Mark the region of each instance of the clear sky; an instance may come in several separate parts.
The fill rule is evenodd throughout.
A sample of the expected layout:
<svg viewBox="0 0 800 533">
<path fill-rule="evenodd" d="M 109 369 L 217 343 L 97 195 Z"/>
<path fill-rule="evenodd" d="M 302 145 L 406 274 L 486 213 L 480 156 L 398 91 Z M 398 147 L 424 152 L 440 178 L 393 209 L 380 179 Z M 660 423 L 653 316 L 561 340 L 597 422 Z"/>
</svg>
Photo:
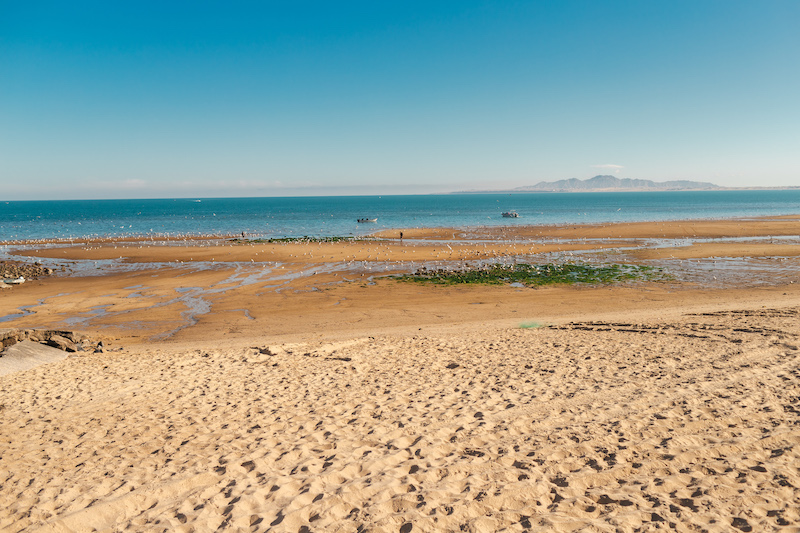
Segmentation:
<svg viewBox="0 0 800 533">
<path fill-rule="evenodd" d="M 0 0 L 0 199 L 117 198 L 419 193 L 523 186 L 545 181 L 607 174 L 660 181 L 678 179 L 709 181 L 725 186 L 800 186 L 800 0 L 476 1 L 387 1 L 109 2 Z"/>
</svg>

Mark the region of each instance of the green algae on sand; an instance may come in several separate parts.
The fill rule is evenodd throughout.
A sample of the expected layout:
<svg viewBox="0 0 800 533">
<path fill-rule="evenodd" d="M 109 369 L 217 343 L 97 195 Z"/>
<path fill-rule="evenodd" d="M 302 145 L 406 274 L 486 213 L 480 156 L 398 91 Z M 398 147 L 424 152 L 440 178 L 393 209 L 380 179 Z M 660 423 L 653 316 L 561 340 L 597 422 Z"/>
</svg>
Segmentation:
<svg viewBox="0 0 800 533">
<path fill-rule="evenodd" d="M 524 286 L 538 286 L 556 284 L 603 284 L 634 281 L 654 281 L 668 279 L 663 269 L 649 266 L 624 264 L 595 265 L 582 263 L 546 264 L 535 264 L 520 263 L 512 265 L 498 264 L 462 268 L 454 270 L 421 268 L 413 274 L 399 276 L 398 280 L 405 281 L 453 285 L 454 284 L 518 284 Z"/>
</svg>

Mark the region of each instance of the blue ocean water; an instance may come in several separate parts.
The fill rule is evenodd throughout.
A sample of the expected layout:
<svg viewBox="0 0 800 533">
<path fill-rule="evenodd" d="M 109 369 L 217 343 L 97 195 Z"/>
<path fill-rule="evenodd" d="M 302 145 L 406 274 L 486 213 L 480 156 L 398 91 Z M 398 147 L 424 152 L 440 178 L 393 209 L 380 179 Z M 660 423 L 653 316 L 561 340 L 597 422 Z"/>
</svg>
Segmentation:
<svg viewBox="0 0 800 533">
<path fill-rule="evenodd" d="M 114 237 L 153 235 L 234 235 L 244 232 L 250 237 L 358 236 L 380 229 L 415 227 L 465 227 L 507 225 L 598 223 L 692 219 L 715 219 L 800 214 L 800 189 L 657 192 L 478 194 L 383 196 L 170 199 L 120 200 L 18 201 L 0 202 L 0 241 L 59 238 Z M 502 218 L 501 212 L 516 210 L 520 218 Z M 357 218 L 378 218 L 376 223 L 357 224 Z"/>
</svg>

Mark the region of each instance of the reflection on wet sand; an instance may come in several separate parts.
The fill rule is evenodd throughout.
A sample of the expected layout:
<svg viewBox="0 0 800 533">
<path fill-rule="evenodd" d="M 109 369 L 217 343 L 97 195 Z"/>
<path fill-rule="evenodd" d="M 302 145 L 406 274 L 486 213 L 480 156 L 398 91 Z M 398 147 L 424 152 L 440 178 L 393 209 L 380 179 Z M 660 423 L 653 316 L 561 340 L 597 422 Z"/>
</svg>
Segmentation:
<svg viewBox="0 0 800 533">
<path fill-rule="evenodd" d="M 52 327 L 100 328 L 157 339 L 170 338 L 215 313 L 226 313 L 234 320 L 259 323 L 280 310 L 287 312 L 287 297 L 315 307 L 342 306 L 349 291 L 373 286 L 387 276 L 420 270 L 465 269 L 495 264 L 576 262 L 593 264 L 636 263 L 665 269 L 670 281 L 660 283 L 661 290 L 751 288 L 794 283 L 800 268 L 800 238 L 796 232 L 797 220 L 783 218 L 754 220 L 667 222 L 594 226 L 489 228 L 406 230 L 402 241 L 392 232 L 361 240 L 270 242 L 208 238 L 135 241 L 100 240 L 63 243 L 29 243 L 3 247 L 2 258 L 32 258 L 58 272 L 53 278 L 11 292 L 18 305 L 8 305 L 0 321 L 10 326 L 39 323 Z M 328 301 L 327 293 L 335 289 L 340 296 Z M 317 293 L 316 299 L 309 299 L 308 293 Z M 470 286 L 469 291 L 488 290 Z M 526 290 L 522 286 L 503 289 Z"/>
</svg>

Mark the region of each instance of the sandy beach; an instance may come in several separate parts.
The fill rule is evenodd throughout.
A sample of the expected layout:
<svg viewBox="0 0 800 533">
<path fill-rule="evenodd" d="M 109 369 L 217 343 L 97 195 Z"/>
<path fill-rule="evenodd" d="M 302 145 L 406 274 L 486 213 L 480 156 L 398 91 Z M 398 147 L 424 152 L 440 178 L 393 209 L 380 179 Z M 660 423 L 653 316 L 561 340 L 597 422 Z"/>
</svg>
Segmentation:
<svg viewBox="0 0 800 533">
<path fill-rule="evenodd" d="M 109 240 L 5 244 L 11 259 L 51 267 L 55 273 L 0 291 L 4 328 L 78 331 L 93 340 L 86 349 L 27 370 L 0 374 L 0 530 L 5 531 L 532 531 L 800 531 L 800 360 L 800 216 L 742 220 L 661 222 L 595 226 L 408 229 L 379 233 L 367 240 L 330 242 L 259 242 L 233 239 Z M 388 276 L 429 268 L 457 268 L 487 262 L 568 262 L 641 264 L 665 269 L 663 280 L 587 286 L 437 285 L 399 281 Z M 90 349 L 103 340 L 105 352 Z"/>
</svg>

